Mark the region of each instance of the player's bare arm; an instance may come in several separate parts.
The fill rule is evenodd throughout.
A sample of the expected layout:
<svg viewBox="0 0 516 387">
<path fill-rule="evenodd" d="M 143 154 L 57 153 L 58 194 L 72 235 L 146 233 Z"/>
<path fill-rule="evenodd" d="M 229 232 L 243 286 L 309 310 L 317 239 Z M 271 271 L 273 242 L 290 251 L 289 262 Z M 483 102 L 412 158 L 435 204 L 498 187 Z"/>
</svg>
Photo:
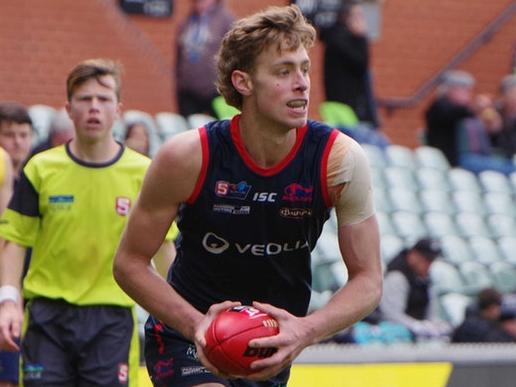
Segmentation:
<svg viewBox="0 0 516 387">
<path fill-rule="evenodd" d="M 2 288 L 7 290 L 7 294 L 3 294 L 4 301 L 0 303 L 0 347 L 10 351 L 16 351 L 20 350 L 15 340 L 20 337 L 23 318 L 22 298 L 20 288 L 26 248 L 19 245 L 13 242 L 6 241 L 4 246 L 0 254 L 0 271 Z"/>
<path fill-rule="evenodd" d="M 117 282 L 133 299 L 150 313 L 176 329 L 193 341 L 195 332 L 193 328 L 203 316 L 173 290 L 171 286 L 152 268 L 151 259 L 157 252 L 170 226 L 176 215 L 179 204 L 187 200 L 193 191 L 202 166 L 201 142 L 197 130 L 192 130 L 176 136 L 163 145 L 151 164 L 144 181 L 140 195 L 132 211 L 114 261 L 114 275 Z M 152 229 L 152 233 L 147 232 Z"/>
</svg>

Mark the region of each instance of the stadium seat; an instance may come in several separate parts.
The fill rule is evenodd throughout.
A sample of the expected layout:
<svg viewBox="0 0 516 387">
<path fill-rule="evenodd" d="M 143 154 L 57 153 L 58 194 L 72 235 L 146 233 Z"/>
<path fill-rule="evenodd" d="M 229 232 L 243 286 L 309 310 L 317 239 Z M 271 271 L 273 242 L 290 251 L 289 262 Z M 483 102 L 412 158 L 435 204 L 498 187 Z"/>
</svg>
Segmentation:
<svg viewBox="0 0 516 387">
<path fill-rule="evenodd" d="M 390 202 L 392 205 L 392 211 L 402 211 L 413 212 L 417 214 L 421 214 L 423 212 L 421 204 L 417 195 L 413 190 L 409 190 L 404 188 L 395 188 L 397 187 L 387 190 L 389 196 Z"/>
<path fill-rule="evenodd" d="M 453 168 L 448 171 L 448 179 L 450 186 L 453 191 L 471 191 L 479 193 L 481 192 L 481 187 L 478 181 L 476 176 L 473 172 L 460 168 Z"/>
<path fill-rule="evenodd" d="M 212 121 L 216 120 L 216 118 L 206 114 L 198 113 L 194 113 L 196 114 L 192 114 L 187 117 L 187 121 L 189 125 L 190 128 L 194 128 L 195 129 L 203 127 L 206 124 Z"/>
<path fill-rule="evenodd" d="M 346 127 L 351 128 L 357 126 L 359 122 L 358 118 L 353 110 L 349 105 L 342 103 L 334 101 L 323 101 L 319 106 L 319 111 L 321 118 L 323 122 L 330 126 L 337 127 Z"/>
<path fill-rule="evenodd" d="M 380 211 L 376 211 L 376 216 L 379 226 L 380 233 L 383 237 L 384 234 L 393 235 L 397 234 L 397 232 L 393 225 L 391 220 L 388 214 L 384 212 Z"/>
<path fill-rule="evenodd" d="M 413 212 L 403 211 L 394 211 L 391 216 L 392 222 L 396 230 L 398 235 L 404 238 L 407 244 L 411 244 L 424 237 L 428 235 L 428 231 L 419 215 Z"/>
<path fill-rule="evenodd" d="M 516 291 L 516 269 L 513 264 L 505 261 L 497 261 L 499 262 L 494 262 L 489 265 L 489 269 L 492 276 L 494 280 L 494 285 L 500 292 L 505 293 L 512 293 Z"/>
<path fill-rule="evenodd" d="M 462 212 L 475 213 L 481 215 L 486 215 L 487 211 L 484 204 L 484 201 L 479 193 L 475 191 L 464 190 L 452 191 L 452 201 L 454 205 L 458 212 Z"/>
<path fill-rule="evenodd" d="M 417 162 L 419 166 L 438 169 L 442 171 L 446 171 L 450 169 L 450 165 L 448 161 L 441 150 L 437 148 L 424 145 L 420 145 L 414 149 L 414 155 Z"/>
<path fill-rule="evenodd" d="M 510 186 L 508 178 L 502 173 L 491 170 L 487 170 L 479 173 L 478 178 L 482 188 L 486 192 L 499 192 L 507 194 L 512 194 L 512 189 Z"/>
<path fill-rule="evenodd" d="M 404 146 L 392 144 L 393 145 L 389 145 L 385 148 L 385 152 L 389 165 L 398 167 L 407 168 L 411 170 L 416 170 L 416 162 L 412 150 L 409 148 Z"/>
<path fill-rule="evenodd" d="M 432 288 L 438 296 L 451 292 L 464 293 L 464 280 L 456 267 L 449 263 L 439 259 L 436 259 L 430 267 L 430 277 L 432 281 Z"/>
<path fill-rule="evenodd" d="M 449 191 L 450 189 L 449 183 L 447 179 L 447 174 L 441 170 L 433 168 L 425 167 L 420 167 L 415 170 L 416 177 L 418 181 L 419 185 L 422 190 L 430 189 L 434 190 Z"/>
<path fill-rule="evenodd" d="M 454 219 L 451 215 L 444 212 L 432 212 L 434 211 L 425 213 L 422 217 L 425 225 L 428 231 L 429 236 L 436 238 L 441 238 L 448 235 L 453 235 L 457 236 L 461 234 L 455 223 Z"/>
<path fill-rule="evenodd" d="M 216 115 L 217 119 L 229 119 L 236 115 L 240 113 L 240 110 L 230 105 L 228 105 L 223 96 L 216 96 L 212 101 L 212 108 Z"/>
<path fill-rule="evenodd" d="M 481 215 L 476 213 L 471 212 L 459 212 L 456 216 L 455 220 L 459 230 L 462 236 L 467 237 L 475 237 L 477 236 L 490 237 L 492 236 L 491 232 L 486 223 Z"/>
<path fill-rule="evenodd" d="M 471 260 L 460 263 L 458 266 L 459 271 L 464 280 L 464 293 L 470 295 L 476 295 L 481 290 L 490 287 L 494 286 L 494 280 L 490 272 L 487 267 L 479 262 Z"/>
<path fill-rule="evenodd" d="M 503 214 L 494 214 L 487 217 L 487 223 L 489 227 L 494 238 L 500 238 L 505 237 L 516 236 L 516 218 L 512 216 Z M 516 255 L 516 249 L 515 252 Z"/>
<path fill-rule="evenodd" d="M 159 129 L 159 132 L 163 141 L 176 134 L 185 131 L 189 129 L 187 120 L 183 116 L 178 113 L 168 112 L 158 112 L 155 116 L 155 120 Z"/>
<path fill-rule="evenodd" d="M 504 214 L 510 216 L 516 217 L 516 209 L 512 195 L 510 193 L 494 192 L 486 192 L 484 196 L 484 201 L 487 212 L 487 214 Z"/>
<path fill-rule="evenodd" d="M 439 305 L 444 315 L 444 319 L 450 323 L 453 327 L 457 327 L 463 322 L 468 306 L 470 306 L 472 302 L 472 298 L 465 295 L 461 293 L 455 292 L 444 294 L 439 297 Z"/>
<path fill-rule="evenodd" d="M 489 264 L 493 262 L 502 261 L 503 257 L 500 252 L 497 245 L 491 238 L 480 236 L 470 237 L 469 241 L 471 249 L 474 254 L 475 261 L 485 264 Z"/>
<path fill-rule="evenodd" d="M 382 169 L 389 165 L 384 152 L 380 147 L 374 145 L 368 144 L 361 144 L 362 147 L 366 154 L 370 167 Z"/>
<path fill-rule="evenodd" d="M 414 173 L 410 169 L 394 166 L 389 166 L 384 169 L 384 174 L 387 184 L 392 188 L 402 188 L 414 191 L 418 191 L 419 187 L 417 180 L 415 178 Z"/>
<path fill-rule="evenodd" d="M 432 189 L 428 189 L 420 191 L 420 201 L 424 212 L 442 212 L 451 215 L 455 213 L 456 209 L 454 205 L 448 192 L 440 190 Z"/>
<path fill-rule="evenodd" d="M 512 172 L 514 173 L 510 174 L 509 179 L 512 187 L 513 193 L 515 196 L 516 194 L 516 172 Z"/>
<path fill-rule="evenodd" d="M 503 237 L 498 239 L 498 246 L 500 251 L 506 260 L 516 266 L 516 235 L 511 235 L 513 236 L 509 236 Z"/>
<path fill-rule="evenodd" d="M 443 252 L 443 257 L 446 261 L 451 263 L 456 264 L 473 259 L 473 253 L 467 243 L 462 237 L 455 235 L 445 235 L 440 238 L 440 240 Z"/>
<path fill-rule="evenodd" d="M 385 234 L 381 236 L 381 256 L 384 267 L 405 248 L 404 240 L 396 235 L 389 234 Z"/>
<path fill-rule="evenodd" d="M 45 141 L 48 137 L 48 133 L 51 122 L 56 111 L 53 107 L 47 105 L 41 104 L 36 104 L 28 107 L 28 112 L 33 124 L 33 127 L 35 136 L 33 136 L 33 145 L 36 145 L 41 142 Z"/>
<path fill-rule="evenodd" d="M 381 188 L 381 189 L 385 188 L 386 184 L 382 169 L 380 168 L 375 167 L 371 166 L 370 169 L 371 173 L 371 177 L 373 185 L 373 188 Z"/>
<path fill-rule="evenodd" d="M 376 210 L 381 211 L 387 213 L 389 213 L 393 211 L 393 205 L 390 198 L 388 191 L 384 189 L 374 189 L 373 195 Z"/>
</svg>

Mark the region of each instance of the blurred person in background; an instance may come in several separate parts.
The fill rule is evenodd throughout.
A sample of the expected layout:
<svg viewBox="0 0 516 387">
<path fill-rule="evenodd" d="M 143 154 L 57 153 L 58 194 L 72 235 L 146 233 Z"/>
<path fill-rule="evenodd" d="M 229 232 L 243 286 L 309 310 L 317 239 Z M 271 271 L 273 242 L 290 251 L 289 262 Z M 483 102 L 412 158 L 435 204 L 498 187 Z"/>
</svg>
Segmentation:
<svg viewBox="0 0 516 387">
<path fill-rule="evenodd" d="M 223 37 L 230 27 L 234 20 L 234 16 L 228 11 L 223 0 L 189 0 L 191 8 L 186 20 L 182 23 L 177 34 L 176 48 L 177 52 L 176 61 L 176 94 L 180 114 L 186 117 L 195 113 L 202 113 L 216 116 L 212 108 L 212 100 L 219 95 L 215 85 L 216 75 L 215 57 Z"/>
<path fill-rule="evenodd" d="M 502 304 L 502 294 L 497 290 L 493 288 L 487 288 L 480 291 L 477 296 L 476 301 L 472 308 L 468 308 L 464 321 L 452 332 L 451 341 L 455 343 L 470 343 L 493 342 L 516 342 L 516 338 L 510 328 L 505 328 L 504 324 L 510 325 L 504 321 L 513 323 L 514 319 L 514 313 L 503 313 Z"/>
<path fill-rule="evenodd" d="M 435 296 L 431 290 L 430 267 L 437 257 L 441 255 L 441 249 L 439 243 L 434 239 L 423 238 L 416 242 L 411 248 L 402 250 L 387 266 L 384 281 L 383 294 L 380 304 L 382 319 L 406 326 L 412 333 L 416 341 L 420 339 L 445 337 L 450 331 L 450 325 L 437 318 L 437 308 Z"/>
<path fill-rule="evenodd" d="M 492 170 L 509 175 L 516 170 L 516 165 L 506 155 L 505 150 L 507 146 L 507 139 L 504 133 L 501 116 L 495 108 L 493 98 L 485 94 L 480 94 L 473 97 L 472 109 L 475 115 L 464 119 L 458 123 L 457 134 L 457 142 L 458 166 L 471 171 L 475 173 L 479 173 L 486 170 Z"/>
<path fill-rule="evenodd" d="M 472 75 L 464 71 L 456 70 L 450 70 L 445 73 L 441 82 L 437 89 L 436 97 L 425 112 L 425 141 L 427 145 L 440 149 L 444 154 L 448 160 L 451 166 L 457 166 L 459 162 L 458 145 L 457 147 L 458 127 L 463 119 L 471 117 L 475 115 L 470 105 L 472 100 L 475 81 Z"/>
<path fill-rule="evenodd" d="M 150 155 L 150 138 L 149 129 L 146 124 L 142 121 L 136 121 L 127 124 L 126 129 L 124 142 L 126 146 L 136 151 L 141 154 L 148 156 Z"/>
<path fill-rule="evenodd" d="M 150 159 L 125 147 L 114 139 L 111 128 L 121 113 L 120 89 L 121 79 L 119 66 L 110 60 L 93 59 L 78 63 L 68 75 L 66 109 L 76 129 L 74 138 L 69 142 L 40 153 L 31 158 L 23 169 L 12 199 L 0 222 L 0 236 L 7 241 L 0 255 L 1 288 L 0 319 L 0 344 L 2 348 L 13 351 L 21 350 L 22 357 L 21 374 L 24 386 L 75 386 L 79 385 L 130 386 L 136 383 L 139 365 L 138 336 L 134 303 L 118 286 L 113 278 L 111 269 L 114 252 L 132 206 L 139 192 Z M 164 265 L 167 269 L 173 256 L 173 245 L 163 242 L 159 252 L 161 261 L 169 261 Z M 23 297 L 20 290 L 24 257 L 28 246 L 33 248 L 29 270 L 23 280 Z M 22 306 L 24 299 L 28 300 L 25 320 Z M 26 322 L 21 344 L 22 322 Z"/>
<path fill-rule="evenodd" d="M 32 121 L 26 107 L 15 102 L 0 103 L 0 145 L 9 155 L 11 159 L 15 179 L 19 176 L 24 164 L 29 157 L 32 149 L 33 131 Z"/>
<path fill-rule="evenodd" d="M 36 146 L 33 150 L 31 156 L 43 151 L 62 144 L 65 144 L 73 138 L 75 129 L 73 122 L 64 108 L 57 110 L 52 119 L 49 126 L 47 139 Z"/>
<path fill-rule="evenodd" d="M 335 25 L 321 31 L 321 38 L 325 45 L 324 54 L 324 81 L 326 100 L 344 103 L 351 107 L 357 116 L 360 122 L 368 124 L 373 127 L 378 127 L 378 119 L 371 85 L 369 44 L 367 34 L 367 27 L 363 9 L 358 0 L 342 0 L 340 9 Z"/>
<path fill-rule="evenodd" d="M 500 97 L 497 107 L 502 117 L 503 127 L 500 141 L 500 145 L 502 148 L 506 157 L 513 158 L 516 154 L 516 74 L 510 74 L 501 79 L 500 86 Z"/>
</svg>

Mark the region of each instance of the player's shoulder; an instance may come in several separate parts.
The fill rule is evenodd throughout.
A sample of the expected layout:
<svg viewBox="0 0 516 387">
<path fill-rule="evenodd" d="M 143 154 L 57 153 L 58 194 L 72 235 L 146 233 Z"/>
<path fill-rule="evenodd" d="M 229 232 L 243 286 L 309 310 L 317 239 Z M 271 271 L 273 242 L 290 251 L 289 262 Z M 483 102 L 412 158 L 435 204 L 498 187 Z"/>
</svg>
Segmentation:
<svg viewBox="0 0 516 387">
<path fill-rule="evenodd" d="M 66 151 L 65 145 L 58 145 L 60 146 L 53 147 L 35 154 L 27 161 L 27 167 L 32 165 L 37 166 L 42 165 L 46 167 L 53 165 L 64 163 L 70 161 Z"/>
</svg>

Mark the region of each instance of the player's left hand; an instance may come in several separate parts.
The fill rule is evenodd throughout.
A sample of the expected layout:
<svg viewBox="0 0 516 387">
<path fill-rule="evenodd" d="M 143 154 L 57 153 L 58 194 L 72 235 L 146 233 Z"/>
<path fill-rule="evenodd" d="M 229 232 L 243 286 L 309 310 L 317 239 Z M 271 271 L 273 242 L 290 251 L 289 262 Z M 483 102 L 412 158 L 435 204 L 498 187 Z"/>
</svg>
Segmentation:
<svg viewBox="0 0 516 387">
<path fill-rule="evenodd" d="M 272 347 L 277 348 L 277 352 L 270 357 L 258 360 L 252 363 L 251 366 L 256 372 L 247 376 L 246 379 L 257 380 L 266 380 L 276 375 L 289 366 L 304 348 L 312 343 L 312 328 L 306 324 L 304 319 L 295 316 L 283 309 L 277 308 L 271 305 L 257 302 L 253 302 L 253 306 L 268 314 L 277 320 L 279 327 L 279 334 L 274 336 L 266 337 L 252 340 L 249 344 L 251 347 L 262 348 Z"/>
</svg>

